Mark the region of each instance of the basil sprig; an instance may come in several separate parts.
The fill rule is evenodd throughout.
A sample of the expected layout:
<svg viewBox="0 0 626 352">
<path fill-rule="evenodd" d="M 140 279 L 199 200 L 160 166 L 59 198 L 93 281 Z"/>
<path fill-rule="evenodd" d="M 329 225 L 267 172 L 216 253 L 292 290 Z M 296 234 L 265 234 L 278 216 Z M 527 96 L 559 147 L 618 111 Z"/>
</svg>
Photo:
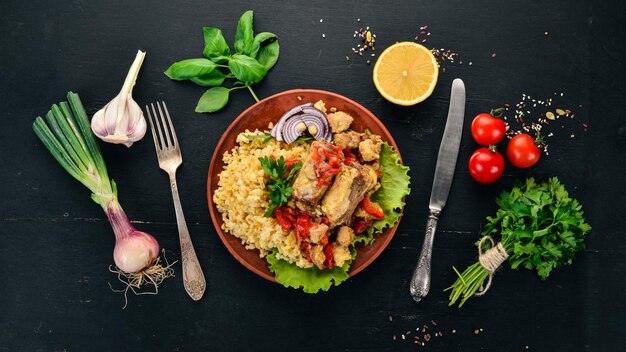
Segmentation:
<svg viewBox="0 0 626 352">
<path fill-rule="evenodd" d="M 230 92 L 239 89 L 247 88 L 256 101 L 260 101 L 250 85 L 261 82 L 277 61 L 279 54 L 278 38 L 275 34 L 268 32 L 262 32 L 254 35 L 253 26 L 253 11 L 249 10 L 240 17 L 235 36 L 234 48 L 236 52 L 232 53 L 220 29 L 213 27 L 203 27 L 204 43 L 203 58 L 194 58 L 175 62 L 163 73 L 173 80 L 188 80 L 200 86 L 211 87 L 200 97 L 195 112 L 214 112 L 223 108 L 228 102 Z M 228 78 L 235 81 L 230 84 L 230 88 L 224 86 Z"/>
</svg>

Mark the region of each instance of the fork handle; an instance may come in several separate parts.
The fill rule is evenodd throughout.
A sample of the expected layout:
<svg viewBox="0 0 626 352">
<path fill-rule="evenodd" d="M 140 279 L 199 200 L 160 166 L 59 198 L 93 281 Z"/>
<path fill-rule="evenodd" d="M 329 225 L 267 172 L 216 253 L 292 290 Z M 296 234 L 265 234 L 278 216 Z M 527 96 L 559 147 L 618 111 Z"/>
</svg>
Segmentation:
<svg viewBox="0 0 626 352">
<path fill-rule="evenodd" d="M 170 182 L 177 221 L 179 233 L 179 239 L 181 247 L 181 251 L 183 274 L 183 282 L 186 291 L 195 302 L 201 299 L 205 291 L 206 283 L 204 275 L 193 246 L 185 220 L 179 196 L 175 174 L 170 174 Z"/>
</svg>

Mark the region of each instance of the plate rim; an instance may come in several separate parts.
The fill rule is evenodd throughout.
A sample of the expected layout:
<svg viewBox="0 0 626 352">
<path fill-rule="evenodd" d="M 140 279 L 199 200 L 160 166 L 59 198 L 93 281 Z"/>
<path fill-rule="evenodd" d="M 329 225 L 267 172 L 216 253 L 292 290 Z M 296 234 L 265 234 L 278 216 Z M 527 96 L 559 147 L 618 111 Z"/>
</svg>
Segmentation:
<svg viewBox="0 0 626 352">
<path fill-rule="evenodd" d="M 386 134 L 389 138 L 388 143 L 393 147 L 399 158 L 403 166 L 404 164 L 401 154 L 393 137 L 384 124 L 367 108 L 355 101 L 340 94 L 324 90 L 316 89 L 291 89 L 274 94 L 259 101 L 249 107 L 243 111 L 231 122 L 218 141 L 214 148 L 209 167 L 207 177 L 207 201 L 212 223 L 214 228 L 223 244 L 234 258 L 247 269 L 267 280 L 273 282 L 280 284 L 275 278 L 273 274 L 260 270 L 255 266 L 240 256 L 228 242 L 225 236 L 235 236 L 223 231 L 217 222 L 217 217 L 221 217 L 221 213 L 217 210 L 212 198 L 212 194 L 214 191 L 211 186 L 211 177 L 215 172 L 215 166 L 217 158 L 222 156 L 217 154 L 229 135 L 232 134 L 235 127 L 248 113 L 262 104 L 283 95 L 312 93 L 317 94 L 329 95 L 346 101 L 351 104 L 355 105 L 364 110 L 369 116 Z M 372 262 L 378 258 L 387 247 L 395 234 L 404 214 L 404 206 L 401 210 L 401 215 L 392 227 L 388 228 L 382 233 L 387 235 L 381 239 L 383 242 L 379 249 L 375 251 L 372 255 L 357 268 L 348 270 L 348 275 L 350 279 L 369 266 Z M 252 251 L 258 251 L 257 248 Z"/>
</svg>

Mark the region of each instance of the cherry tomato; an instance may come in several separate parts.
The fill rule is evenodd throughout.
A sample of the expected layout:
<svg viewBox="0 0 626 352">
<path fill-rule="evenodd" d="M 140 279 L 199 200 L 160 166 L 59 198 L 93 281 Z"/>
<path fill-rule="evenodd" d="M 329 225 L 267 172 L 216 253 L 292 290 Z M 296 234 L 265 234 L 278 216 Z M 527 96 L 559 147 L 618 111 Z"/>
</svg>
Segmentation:
<svg viewBox="0 0 626 352">
<path fill-rule="evenodd" d="M 503 120 L 488 113 L 481 113 L 475 117 L 471 125 L 471 132 L 474 139 L 477 143 L 483 146 L 496 145 L 502 140 L 506 133 L 506 125 Z M 492 110 L 493 112 L 498 110 Z"/>
<path fill-rule="evenodd" d="M 529 134 L 519 134 L 512 138 L 507 147 L 506 155 L 511 164 L 519 168 L 527 168 L 536 164 L 540 158 L 541 154 L 540 150 L 536 144 L 536 142 Z"/>
<path fill-rule="evenodd" d="M 504 159 L 500 153 L 493 148 L 493 149 L 483 147 L 475 151 L 469 160 L 469 171 L 471 176 L 480 183 L 487 184 L 495 182 L 502 175 L 504 168 Z"/>
</svg>

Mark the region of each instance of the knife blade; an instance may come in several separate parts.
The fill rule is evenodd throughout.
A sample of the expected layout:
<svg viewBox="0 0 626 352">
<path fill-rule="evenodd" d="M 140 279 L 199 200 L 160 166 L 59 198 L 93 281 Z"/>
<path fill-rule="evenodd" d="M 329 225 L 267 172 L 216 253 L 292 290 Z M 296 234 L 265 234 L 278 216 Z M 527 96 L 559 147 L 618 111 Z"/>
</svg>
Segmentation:
<svg viewBox="0 0 626 352">
<path fill-rule="evenodd" d="M 410 293 L 413 299 L 418 302 L 427 295 L 430 289 L 432 246 L 439 216 L 447 201 L 454 174 L 462 133 L 464 117 L 466 96 L 464 82 L 460 79 L 455 79 L 452 84 L 449 109 L 445 128 L 439 150 L 429 204 L 429 213 L 427 221 L 425 237 L 419 258 L 410 283 Z"/>
</svg>

